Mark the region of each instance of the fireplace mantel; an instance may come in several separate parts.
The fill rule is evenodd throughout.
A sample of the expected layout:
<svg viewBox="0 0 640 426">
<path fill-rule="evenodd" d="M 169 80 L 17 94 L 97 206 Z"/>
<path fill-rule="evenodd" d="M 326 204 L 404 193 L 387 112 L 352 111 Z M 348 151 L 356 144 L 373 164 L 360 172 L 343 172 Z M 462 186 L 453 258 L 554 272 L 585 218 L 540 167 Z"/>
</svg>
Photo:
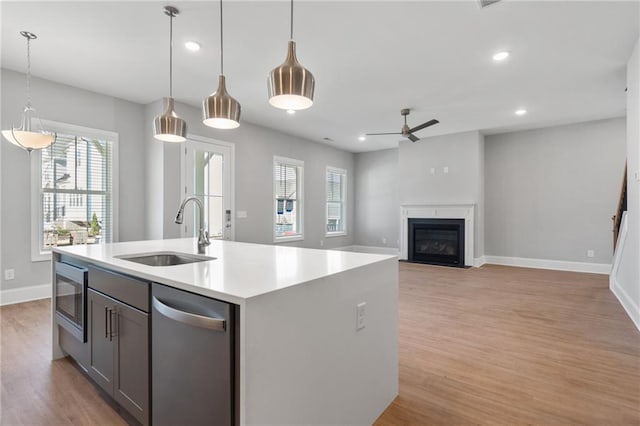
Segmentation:
<svg viewBox="0 0 640 426">
<path fill-rule="evenodd" d="M 400 260 L 408 260 L 408 218 L 429 219 L 433 219 L 437 218 L 446 219 L 465 219 L 465 266 L 473 266 L 474 262 L 474 232 L 475 204 L 401 204 L 400 250 Z"/>
</svg>

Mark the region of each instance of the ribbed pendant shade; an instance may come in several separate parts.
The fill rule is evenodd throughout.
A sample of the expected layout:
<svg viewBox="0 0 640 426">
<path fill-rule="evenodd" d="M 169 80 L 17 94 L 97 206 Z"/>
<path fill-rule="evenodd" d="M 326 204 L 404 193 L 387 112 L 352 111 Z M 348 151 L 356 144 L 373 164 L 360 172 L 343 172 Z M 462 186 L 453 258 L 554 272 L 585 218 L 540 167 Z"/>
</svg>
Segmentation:
<svg viewBox="0 0 640 426">
<path fill-rule="evenodd" d="M 154 118 L 154 137 L 158 140 L 168 142 L 182 142 L 186 141 L 186 122 L 175 113 L 174 108 L 174 100 L 171 96 L 167 98 L 165 98 L 166 108 L 165 112 L 161 115 Z"/>
<path fill-rule="evenodd" d="M 166 108 L 163 114 L 155 117 L 153 125 L 154 134 L 154 138 L 160 141 L 179 143 L 186 141 L 187 127 L 185 121 L 177 115 L 174 109 L 174 99 L 172 96 L 172 61 L 173 57 L 172 53 L 173 49 L 173 18 L 179 14 L 179 10 L 171 6 L 164 7 L 164 13 L 170 17 L 170 33 L 169 56 L 170 67 L 169 72 L 169 97 L 165 98 Z"/>
<path fill-rule="evenodd" d="M 295 41 L 289 40 L 287 55 L 285 62 L 271 71 L 268 80 L 269 102 L 274 107 L 287 110 L 299 110 L 306 109 L 312 106 L 315 86 L 315 80 L 313 74 L 298 62 L 296 56 L 296 46 Z"/>
<path fill-rule="evenodd" d="M 220 0 L 219 5 L 220 31 L 220 72 L 217 90 L 203 100 L 203 124 L 210 127 L 224 130 L 238 128 L 240 124 L 241 107 L 240 103 L 227 92 L 224 71 L 224 54 L 223 7 L 222 0 Z"/>
<path fill-rule="evenodd" d="M 203 101 L 203 124 L 213 128 L 224 129 L 233 129 L 239 127 L 239 122 L 241 111 L 241 104 L 227 93 L 224 75 L 219 75 L 218 89 Z"/>
</svg>

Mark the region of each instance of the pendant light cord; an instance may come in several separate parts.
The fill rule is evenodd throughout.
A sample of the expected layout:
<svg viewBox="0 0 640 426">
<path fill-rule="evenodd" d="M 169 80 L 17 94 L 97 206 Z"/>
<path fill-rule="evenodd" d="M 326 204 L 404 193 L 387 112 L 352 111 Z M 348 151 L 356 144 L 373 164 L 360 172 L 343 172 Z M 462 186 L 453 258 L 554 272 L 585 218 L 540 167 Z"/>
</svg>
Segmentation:
<svg viewBox="0 0 640 426">
<path fill-rule="evenodd" d="M 223 9 L 222 0 L 220 0 L 220 53 L 220 61 L 221 75 L 224 75 L 223 48 Z"/>
<path fill-rule="evenodd" d="M 291 0 L 290 5 L 290 40 L 293 40 L 293 0 Z"/>
<path fill-rule="evenodd" d="M 170 38 L 169 51 L 170 67 L 170 71 L 169 75 L 170 79 L 169 90 L 169 96 L 172 97 L 172 87 L 173 65 L 173 20 L 175 15 L 172 11 L 170 14 L 169 12 L 170 22 Z"/>
<path fill-rule="evenodd" d="M 30 49 L 30 44 L 31 38 L 26 36 L 27 40 L 27 79 L 26 83 L 27 99 L 27 106 L 30 107 L 31 105 L 30 85 L 31 73 Z"/>
</svg>

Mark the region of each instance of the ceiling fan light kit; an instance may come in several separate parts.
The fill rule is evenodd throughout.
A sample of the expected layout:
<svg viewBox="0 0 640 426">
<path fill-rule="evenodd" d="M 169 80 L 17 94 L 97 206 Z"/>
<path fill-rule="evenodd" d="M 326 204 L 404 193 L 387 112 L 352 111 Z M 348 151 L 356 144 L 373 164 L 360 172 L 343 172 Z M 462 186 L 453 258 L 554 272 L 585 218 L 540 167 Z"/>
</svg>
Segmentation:
<svg viewBox="0 0 640 426">
<path fill-rule="evenodd" d="M 27 31 L 21 31 L 20 34 L 27 39 L 27 80 L 26 87 L 27 101 L 22 113 L 21 122 L 20 127 L 7 130 L 2 130 L 2 134 L 5 139 L 11 143 L 29 152 L 49 147 L 55 140 L 55 134 L 45 131 L 35 109 L 31 106 L 30 85 L 31 76 L 30 55 L 30 42 L 38 37 L 34 34 Z"/>
<path fill-rule="evenodd" d="M 203 102 L 203 124 L 218 129 L 233 129 L 239 127 L 239 123 L 241 111 L 241 104 L 227 92 L 223 64 L 223 17 L 222 0 L 220 0 L 220 63 L 221 69 L 218 81 L 218 87 L 216 91 L 206 98 Z"/>
<path fill-rule="evenodd" d="M 166 107 L 165 112 L 161 115 L 154 118 L 154 138 L 161 141 L 178 143 L 186 141 L 186 135 L 187 131 L 186 122 L 175 113 L 174 106 L 174 99 L 172 95 L 173 38 L 173 20 L 179 13 L 177 8 L 170 6 L 166 6 L 163 11 L 170 19 L 170 33 L 169 56 L 170 67 L 169 78 L 169 97 L 165 99 Z"/>
<path fill-rule="evenodd" d="M 315 79 L 312 73 L 299 63 L 296 56 L 296 44 L 293 38 L 293 0 L 290 1 L 290 40 L 288 43 L 287 55 L 284 63 L 272 70 L 269 75 L 268 82 L 269 103 L 276 108 L 288 110 L 301 110 L 306 109 L 312 106 L 315 87 Z"/>
</svg>

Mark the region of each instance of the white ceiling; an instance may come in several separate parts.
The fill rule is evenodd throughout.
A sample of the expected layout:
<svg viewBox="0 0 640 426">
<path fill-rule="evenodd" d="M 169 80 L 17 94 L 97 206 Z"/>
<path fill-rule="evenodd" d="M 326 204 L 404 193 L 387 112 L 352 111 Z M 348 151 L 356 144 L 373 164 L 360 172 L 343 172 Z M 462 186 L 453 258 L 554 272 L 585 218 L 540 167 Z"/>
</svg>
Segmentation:
<svg viewBox="0 0 640 426">
<path fill-rule="evenodd" d="M 505 1 L 481 10 L 476 1 L 416 1 L 296 2 L 294 35 L 301 63 L 316 75 L 315 103 L 310 109 L 291 116 L 268 105 L 266 81 L 269 70 L 284 61 L 289 29 L 289 3 L 285 1 L 248 2 L 233 0 L 225 3 L 225 69 L 228 91 L 242 103 L 242 120 L 321 142 L 331 137 L 330 145 L 355 152 L 397 147 L 398 136 L 370 137 L 365 142 L 357 141 L 360 133 L 399 131 L 402 123 L 399 109 L 410 106 L 409 125 L 414 126 L 435 117 L 442 123 L 417 133 L 421 137 L 479 129 L 489 133 L 624 115 L 626 63 L 639 34 L 640 1 Z M 168 18 L 162 13 L 163 5 L 174 4 L 181 12 L 174 22 L 174 95 L 177 100 L 199 107 L 203 98 L 216 89 L 219 67 L 218 2 L 189 2 L 55 2 L 2 1 L 2 68 L 25 72 L 25 41 L 18 33 L 25 29 L 40 36 L 32 45 L 32 69 L 35 76 L 145 104 L 168 95 Z M 511 50 L 511 57 L 503 63 L 493 63 L 491 55 L 501 49 Z M 194 39 L 204 47 L 195 55 L 182 47 L 184 41 Z M 525 117 L 514 116 L 513 110 L 524 106 L 529 112 Z"/>
</svg>

